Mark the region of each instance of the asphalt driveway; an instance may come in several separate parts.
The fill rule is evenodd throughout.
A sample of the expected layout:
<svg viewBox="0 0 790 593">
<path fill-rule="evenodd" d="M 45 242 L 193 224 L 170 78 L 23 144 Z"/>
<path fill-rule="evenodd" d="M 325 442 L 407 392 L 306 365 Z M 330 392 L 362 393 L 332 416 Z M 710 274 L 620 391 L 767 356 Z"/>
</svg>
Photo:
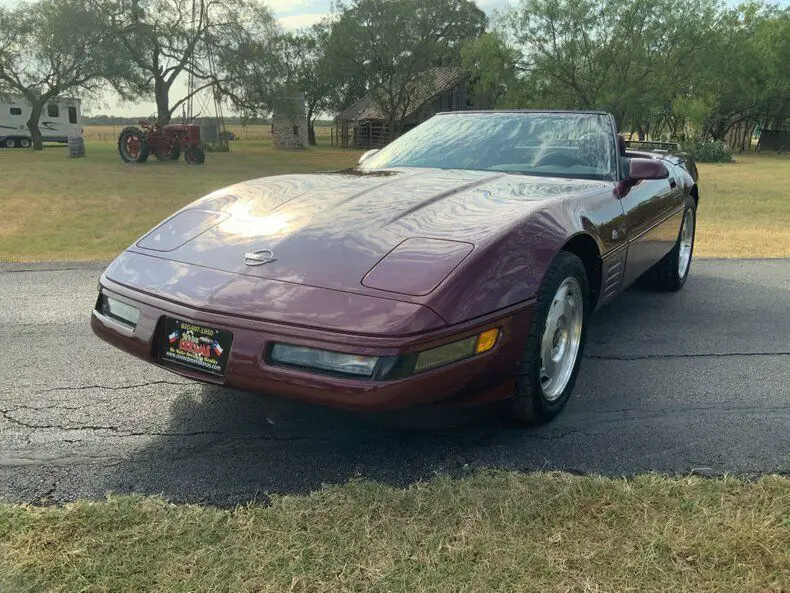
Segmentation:
<svg viewBox="0 0 790 593">
<path fill-rule="evenodd" d="M 790 260 L 697 260 L 685 289 L 679 294 L 656 294 L 633 288 L 593 317 L 583 369 L 573 399 L 563 415 L 547 427 L 523 428 L 508 422 L 500 406 L 461 410 L 417 409 L 382 415 L 353 414 L 194 383 L 120 353 L 93 336 L 88 323 L 101 266 L 85 264 L 0 265 L 0 501 L 46 502 L 105 497 L 106 492 L 162 494 L 173 500 L 233 504 L 262 497 L 267 492 L 302 492 L 357 476 L 403 485 L 441 473 L 462 474 L 474 468 L 551 469 L 619 475 L 650 471 L 751 474 L 790 471 Z"/>
</svg>

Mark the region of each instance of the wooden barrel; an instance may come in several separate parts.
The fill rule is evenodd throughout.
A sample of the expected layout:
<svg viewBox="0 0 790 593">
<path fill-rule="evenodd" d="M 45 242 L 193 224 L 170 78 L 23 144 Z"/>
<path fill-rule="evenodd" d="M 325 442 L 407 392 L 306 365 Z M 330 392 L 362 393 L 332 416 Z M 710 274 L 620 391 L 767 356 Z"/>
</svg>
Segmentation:
<svg viewBox="0 0 790 593">
<path fill-rule="evenodd" d="M 76 136 L 74 137 L 68 137 L 68 147 L 69 157 L 74 158 L 85 157 L 85 148 L 84 139 L 80 136 Z"/>
</svg>

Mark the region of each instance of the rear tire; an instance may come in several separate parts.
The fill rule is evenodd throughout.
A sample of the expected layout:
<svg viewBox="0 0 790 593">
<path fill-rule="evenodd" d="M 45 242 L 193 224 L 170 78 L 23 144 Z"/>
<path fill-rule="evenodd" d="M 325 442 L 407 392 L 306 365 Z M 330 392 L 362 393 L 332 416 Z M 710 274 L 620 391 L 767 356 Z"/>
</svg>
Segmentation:
<svg viewBox="0 0 790 593">
<path fill-rule="evenodd" d="M 24 149 L 32 147 L 32 143 L 31 139 L 27 138 L 22 138 L 18 140 L 18 145 L 20 148 L 24 148 Z"/>
<path fill-rule="evenodd" d="M 642 276 L 641 280 L 642 284 L 654 290 L 661 291 L 678 291 L 683 287 L 690 273 L 695 239 L 696 213 L 696 203 L 690 196 L 687 201 L 677 241 L 672 250 Z"/>
<path fill-rule="evenodd" d="M 4 139 L 3 144 L 6 148 L 15 148 L 17 145 L 16 139 L 12 138 L 8 138 Z"/>
<path fill-rule="evenodd" d="M 144 133 L 138 128 L 131 126 L 123 129 L 119 137 L 118 144 L 118 151 L 122 160 L 127 163 L 143 163 L 149 158 L 149 147 Z"/>
<path fill-rule="evenodd" d="M 541 424 L 550 421 L 562 411 L 571 395 L 581 363 L 585 343 L 589 302 L 589 286 L 584 264 L 577 256 L 569 252 L 561 251 L 550 266 L 539 289 L 531 329 L 520 363 L 512 412 L 518 420 L 532 424 Z"/>
</svg>

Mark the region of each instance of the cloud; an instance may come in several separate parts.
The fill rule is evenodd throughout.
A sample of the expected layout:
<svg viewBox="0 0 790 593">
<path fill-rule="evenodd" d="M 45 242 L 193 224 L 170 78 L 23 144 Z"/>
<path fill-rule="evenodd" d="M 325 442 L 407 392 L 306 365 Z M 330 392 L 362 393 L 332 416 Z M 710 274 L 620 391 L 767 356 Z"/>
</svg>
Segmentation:
<svg viewBox="0 0 790 593">
<path fill-rule="evenodd" d="M 493 10 L 503 10 L 509 7 L 508 6 L 513 4 L 513 2 L 508 0 L 475 0 L 478 7 L 485 11 L 489 13 Z"/>
<path fill-rule="evenodd" d="M 314 10 L 319 7 L 315 5 L 325 4 L 326 3 L 319 0 L 265 0 L 265 2 L 276 14 L 300 12 L 303 9 L 312 9 Z"/>
<path fill-rule="evenodd" d="M 278 20 L 281 26 L 285 29 L 290 30 L 309 27 L 331 14 L 327 12 L 313 12 L 311 13 L 306 13 L 281 17 Z"/>
</svg>

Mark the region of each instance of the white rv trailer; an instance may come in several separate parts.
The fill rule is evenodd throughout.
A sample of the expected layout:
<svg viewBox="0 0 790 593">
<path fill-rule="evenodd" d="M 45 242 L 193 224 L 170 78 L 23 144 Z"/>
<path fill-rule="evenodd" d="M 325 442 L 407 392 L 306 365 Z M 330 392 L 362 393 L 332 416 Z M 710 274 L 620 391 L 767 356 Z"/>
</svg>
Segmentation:
<svg viewBox="0 0 790 593">
<path fill-rule="evenodd" d="M 43 109 L 39 121 L 39 128 L 44 142 L 52 142 L 67 143 L 69 137 L 82 136 L 83 132 L 83 125 L 79 99 L 60 98 L 47 103 Z M 32 108 L 23 98 L 11 96 L 4 99 L 0 98 L 0 146 L 10 148 L 19 147 L 26 148 L 32 145 L 31 137 L 27 124 Z"/>
</svg>

